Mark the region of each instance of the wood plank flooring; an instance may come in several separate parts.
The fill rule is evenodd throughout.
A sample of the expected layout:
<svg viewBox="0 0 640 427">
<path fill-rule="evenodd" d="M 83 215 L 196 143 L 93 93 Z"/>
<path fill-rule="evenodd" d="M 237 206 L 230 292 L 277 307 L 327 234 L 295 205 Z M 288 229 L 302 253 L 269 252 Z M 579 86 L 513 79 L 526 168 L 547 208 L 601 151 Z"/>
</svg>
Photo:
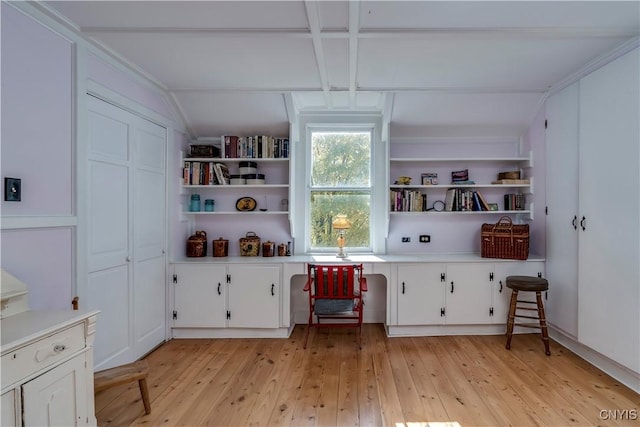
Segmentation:
<svg viewBox="0 0 640 427">
<path fill-rule="evenodd" d="M 307 350 L 301 348 L 306 326 L 298 325 L 289 339 L 255 339 L 171 340 L 146 357 L 149 364 L 149 388 L 152 412 L 145 416 L 137 383 L 110 389 L 96 394 L 96 413 L 100 426 L 407 426 L 640 426 L 640 396 L 553 341 L 551 345 L 552 356 L 547 357 L 538 334 L 516 335 L 510 351 L 504 350 L 505 336 L 463 336 L 400 338 L 387 338 L 381 324 L 365 324 L 362 349 L 358 351 L 354 330 L 312 330 Z"/>
</svg>

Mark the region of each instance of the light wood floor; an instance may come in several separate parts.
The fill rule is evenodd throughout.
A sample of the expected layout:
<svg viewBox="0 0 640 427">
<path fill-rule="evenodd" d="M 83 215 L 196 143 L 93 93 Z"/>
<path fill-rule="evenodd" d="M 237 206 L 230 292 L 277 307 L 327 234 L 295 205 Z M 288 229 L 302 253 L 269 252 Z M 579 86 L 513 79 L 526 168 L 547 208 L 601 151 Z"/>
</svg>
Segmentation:
<svg viewBox="0 0 640 427">
<path fill-rule="evenodd" d="M 366 324 L 363 330 L 363 349 L 357 350 L 354 330 L 313 330 L 307 350 L 302 349 L 305 326 L 298 325 L 289 339 L 255 339 L 171 340 L 146 357 L 150 366 L 149 383 L 152 413 L 145 416 L 137 384 L 107 390 L 96 395 L 96 409 L 99 426 L 239 426 L 258 425 L 281 426 L 408 426 L 449 424 L 455 426 L 539 426 L 640 425 L 640 396 L 552 341 L 552 356 L 545 356 L 542 342 L 536 334 L 514 336 L 511 351 L 504 350 L 504 336 L 478 336 L 387 338 L 381 324 Z"/>
</svg>

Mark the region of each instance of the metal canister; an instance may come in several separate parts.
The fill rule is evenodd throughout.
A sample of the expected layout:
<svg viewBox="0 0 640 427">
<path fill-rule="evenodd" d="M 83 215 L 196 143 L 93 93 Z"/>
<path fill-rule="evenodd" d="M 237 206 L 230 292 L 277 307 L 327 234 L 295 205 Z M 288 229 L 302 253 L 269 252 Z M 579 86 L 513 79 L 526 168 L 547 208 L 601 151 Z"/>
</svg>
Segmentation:
<svg viewBox="0 0 640 427">
<path fill-rule="evenodd" d="M 286 256 L 287 249 L 287 245 L 284 243 L 282 243 L 278 245 L 278 256 Z"/>
<path fill-rule="evenodd" d="M 228 243 L 229 241 L 220 237 L 219 239 L 215 240 L 212 241 L 213 247 L 213 257 L 227 257 L 228 255 Z"/>
<path fill-rule="evenodd" d="M 201 230 L 197 230 L 194 235 L 190 236 L 187 241 L 187 246 L 186 250 L 187 254 L 187 257 L 202 257 L 206 256 L 207 250 L 207 241 L 206 232 Z"/>
<path fill-rule="evenodd" d="M 262 249 L 263 257 L 273 257 L 275 254 L 275 243 L 273 242 L 267 241 L 262 244 Z"/>
</svg>

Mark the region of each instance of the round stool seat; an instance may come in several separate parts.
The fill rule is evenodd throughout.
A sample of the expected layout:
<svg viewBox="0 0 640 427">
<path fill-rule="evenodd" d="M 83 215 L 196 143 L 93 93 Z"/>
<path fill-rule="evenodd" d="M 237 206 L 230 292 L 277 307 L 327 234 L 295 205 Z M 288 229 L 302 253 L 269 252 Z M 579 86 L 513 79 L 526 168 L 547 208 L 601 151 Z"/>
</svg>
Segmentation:
<svg viewBox="0 0 640 427">
<path fill-rule="evenodd" d="M 506 286 L 509 288 L 520 291 L 546 291 L 548 288 L 548 282 L 546 279 L 532 276 L 508 276 L 506 279 Z"/>
</svg>

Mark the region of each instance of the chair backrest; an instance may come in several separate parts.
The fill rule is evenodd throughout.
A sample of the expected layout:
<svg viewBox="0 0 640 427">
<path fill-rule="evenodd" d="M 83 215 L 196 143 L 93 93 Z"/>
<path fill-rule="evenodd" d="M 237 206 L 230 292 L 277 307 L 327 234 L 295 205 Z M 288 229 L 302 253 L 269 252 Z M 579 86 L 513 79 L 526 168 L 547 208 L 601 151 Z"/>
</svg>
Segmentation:
<svg viewBox="0 0 640 427">
<path fill-rule="evenodd" d="M 309 279 L 314 278 L 313 295 L 316 298 L 339 299 L 348 299 L 353 298 L 360 293 L 360 278 L 362 270 L 362 265 L 347 265 L 343 264 L 335 265 L 308 264 L 308 273 Z"/>
</svg>

